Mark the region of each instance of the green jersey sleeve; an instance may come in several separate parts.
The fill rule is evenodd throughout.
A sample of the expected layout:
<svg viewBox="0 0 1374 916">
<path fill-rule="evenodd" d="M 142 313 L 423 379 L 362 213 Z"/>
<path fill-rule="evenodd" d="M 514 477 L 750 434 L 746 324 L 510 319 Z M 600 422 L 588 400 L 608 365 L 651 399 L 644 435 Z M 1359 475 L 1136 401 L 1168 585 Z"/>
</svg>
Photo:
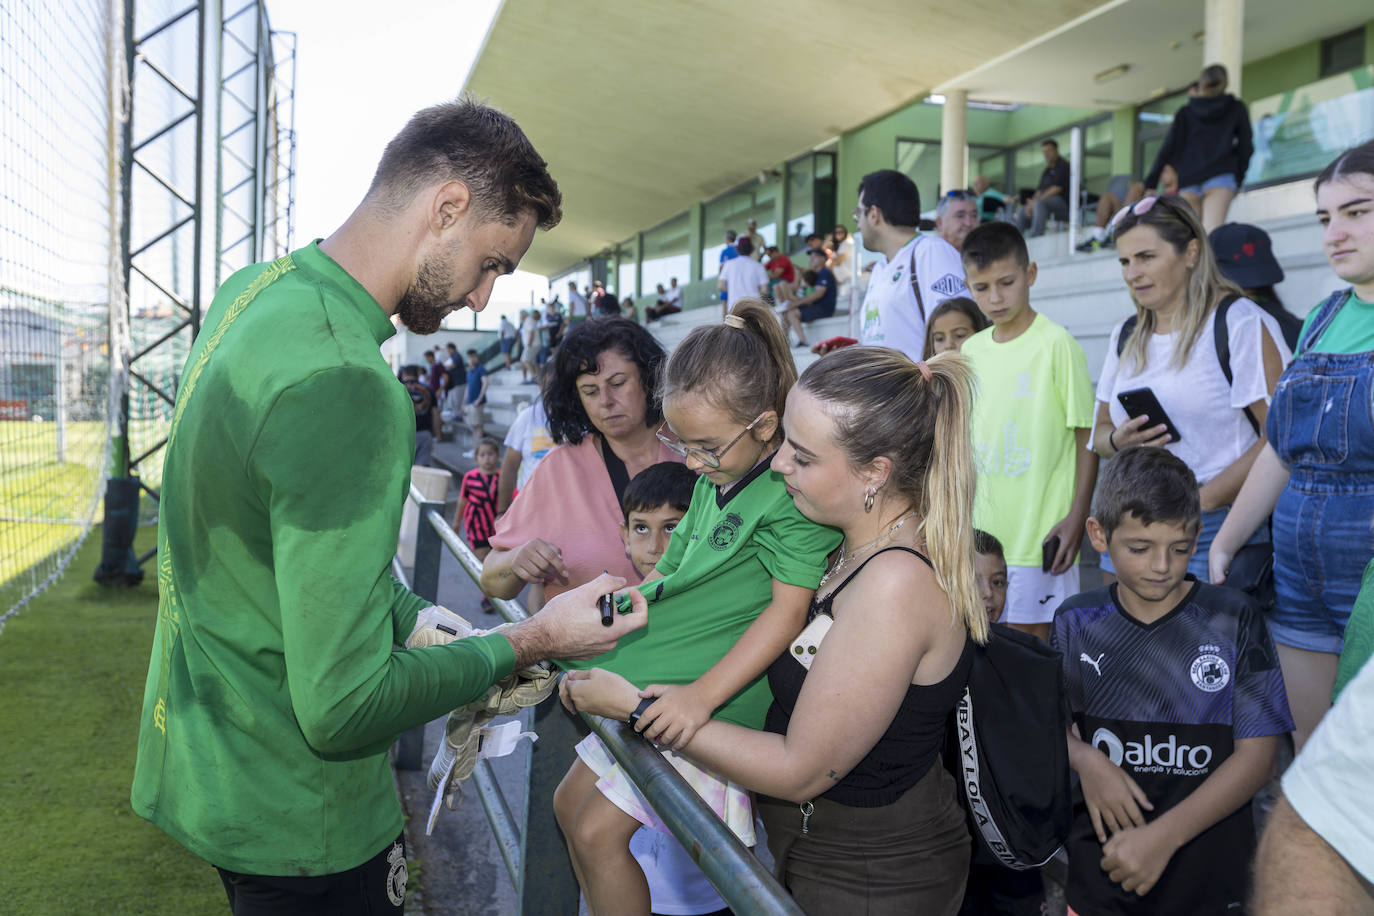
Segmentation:
<svg viewBox="0 0 1374 916">
<path fill-rule="evenodd" d="M 797 510 L 791 498 L 784 494 L 765 523 L 759 526 L 753 537 L 759 549 L 758 554 L 759 560 L 773 578 L 786 584 L 812 589 L 816 588 L 826 568 L 828 555 L 839 545 L 842 536 L 838 530 L 809 520 Z"/>
<path fill-rule="evenodd" d="M 278 394 L 259 430 L 248 463 L 270 515 L 272 554 L 290 699 L 304 737 L 317 752 L 350 757 L 379 752 L 403 730 L 473 700 L 513 668 L 514 652 L 503 636 L 488 636 L 415 651 L 392 652 L 398 634 L 408 633 L 422 600 L 401 588 L 389 572 L 409 475 L 409 451 L 396 449 L 396 438 L 412 436 L 411 410 L 397 411 L 397 391 L 388 389 L 389 378 L 362 368 L 347 366 L 323 370 Z"/>
</svg>

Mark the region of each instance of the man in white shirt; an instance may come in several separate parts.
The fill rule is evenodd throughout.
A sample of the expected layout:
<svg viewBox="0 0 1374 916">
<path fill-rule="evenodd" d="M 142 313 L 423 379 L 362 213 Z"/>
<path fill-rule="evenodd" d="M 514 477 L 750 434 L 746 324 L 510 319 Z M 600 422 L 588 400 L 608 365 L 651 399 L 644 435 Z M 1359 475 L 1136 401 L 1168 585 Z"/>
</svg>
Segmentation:
<svg viewBox="0 0 1374 916">
<path fill-rule="evenodd" d="M 921 360 L 924 346 L 926 317 L 942 300 L 967 294 L 960 252 L 939 236 L 918 234 L 916 227 L 920 218 L 920 195 L 913 181 L 901 172 L 889 169 L 871 173 L 862 179 L 859 190 L 859 203 L 854 212 L 864 248 L 883 257 L 873 268 L 863 303 L 858 339 L 863 344 L 897 349 L 913 360 Z"/>
<path fill-rule="evenodd" d="M 969 233 L 980 224 L 977 197 L 970 191 L 956 189 L 946 192 L 940 199 L 937 205 L 935 225 L 937 233 L 959 252 L 962 248 L 963 244 Z"/>
<path fill-rule="evenodd" d="M 1284 795 L 1271 813 L 1256 854 L 1254 891 L 1249 912 L 1261 916 L 1282 916 L 1293 913 L 1322 914 L 1374 914 L 1374 807 L 1368 803 L 1374 784 L 1374 662 L 1367 662 L 1341 692 L 1282 779 Z"/>
<path fill-rule="evenodd" d="M 569 293 L 568 315 L 570 325 L 588 319 L 590 313 L 588 298 L 577 290 L 576 281 L 569 281 L 568 285 Z"/>
<path fill-rule="evenodd" d="M 762 264 L 753 258 L 753 246 L 749 235 L 739 236 L 736 244 L 738 256 L 727 261 L 722 265 L 717 286 L 725 295 L 723 306 L 723 317 L 727 315 L 735 303 L 743 298 L 756 297 L 762 298 L 768 296 L 769 278 Z"/>
</svg>

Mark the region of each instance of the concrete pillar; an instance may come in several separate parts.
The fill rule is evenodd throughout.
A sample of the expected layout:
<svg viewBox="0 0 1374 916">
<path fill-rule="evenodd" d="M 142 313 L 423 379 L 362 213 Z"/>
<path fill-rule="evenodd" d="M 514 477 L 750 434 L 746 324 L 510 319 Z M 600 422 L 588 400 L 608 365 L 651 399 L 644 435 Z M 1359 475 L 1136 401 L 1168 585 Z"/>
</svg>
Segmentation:
<svg viewBox="0 0 1374 916">
<path fill-rule="evenodd" d="M 1224 65 L 1228 74 L 1228 92 L 1239 98 L 1241 93 L 1243 50 L 1244 0 L 1205 0 L 1203 67 L 1217 63 Z"/>
<path fill-rule="evenodd" d="M 632 294 L 636 296 L 644 294 L 642 274 L 643 255 L 644 247 L 643 242 L 644 236 L 644 232 L 640 232 L 635 235 L 634 241 L 635 273 L 634 286 L 636 291 Z"/>
<path fill-rule="evenodd" d="M 702 250 L 704 207 L 702 202 L 698 201 L 691 206 L 688 213 L 689 223 L 689 270 L 690 276 L 681 283 L 682 286 L 703 278 Z"/>
<path fill-rule="evenodd" d="M 966 90 L 951 90 L 945 94 L 945 101 L 942 110 L 941 149 L 941 194 L 954 189 L 962 189 L 968 187 L 967 104 L 968 94 Z"/>
</svg>

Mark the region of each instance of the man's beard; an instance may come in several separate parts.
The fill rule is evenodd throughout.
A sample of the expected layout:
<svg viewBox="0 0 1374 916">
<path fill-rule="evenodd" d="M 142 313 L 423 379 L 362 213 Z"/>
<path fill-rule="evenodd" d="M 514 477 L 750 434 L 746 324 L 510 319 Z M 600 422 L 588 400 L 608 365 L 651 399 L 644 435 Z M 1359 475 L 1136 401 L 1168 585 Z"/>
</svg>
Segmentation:
<svg viewBox="0 0 1374 916">
<path fill-rule="evenodd" d="M 416 279 L 402 295 L 397 308 L 397 314 L 405 326 L 415 334 L 426 335 L 437 332 L 445 315 L 454 308 L 455 304 L 447 298 L 447 291 L 450 285 L 437 258 L 428 258 L 421 263 Z"/>
</svg>

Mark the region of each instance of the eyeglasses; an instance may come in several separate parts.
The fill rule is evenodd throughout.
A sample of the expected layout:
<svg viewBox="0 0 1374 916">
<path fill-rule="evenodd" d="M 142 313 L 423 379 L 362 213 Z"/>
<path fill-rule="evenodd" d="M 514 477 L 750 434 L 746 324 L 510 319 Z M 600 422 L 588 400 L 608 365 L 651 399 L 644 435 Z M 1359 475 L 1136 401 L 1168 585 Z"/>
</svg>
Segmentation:
<svg viewBox="0 0 1374 916">
<path fill-rule="evenodd" d="M 685 458 L 693 458 L 709 470 L 718 470 L 724 454 L 754 428 L 754 426 L 771 412 L 766 410 L 749 423 L 740 433 L 724 446 L 711 450 L 696 448 L 687 446 L 679 440 L 666 436 L 664 431 L 667 427 L 666 420 L 655 433 L 658 440 L 675 453 Z"/>
</svg>

